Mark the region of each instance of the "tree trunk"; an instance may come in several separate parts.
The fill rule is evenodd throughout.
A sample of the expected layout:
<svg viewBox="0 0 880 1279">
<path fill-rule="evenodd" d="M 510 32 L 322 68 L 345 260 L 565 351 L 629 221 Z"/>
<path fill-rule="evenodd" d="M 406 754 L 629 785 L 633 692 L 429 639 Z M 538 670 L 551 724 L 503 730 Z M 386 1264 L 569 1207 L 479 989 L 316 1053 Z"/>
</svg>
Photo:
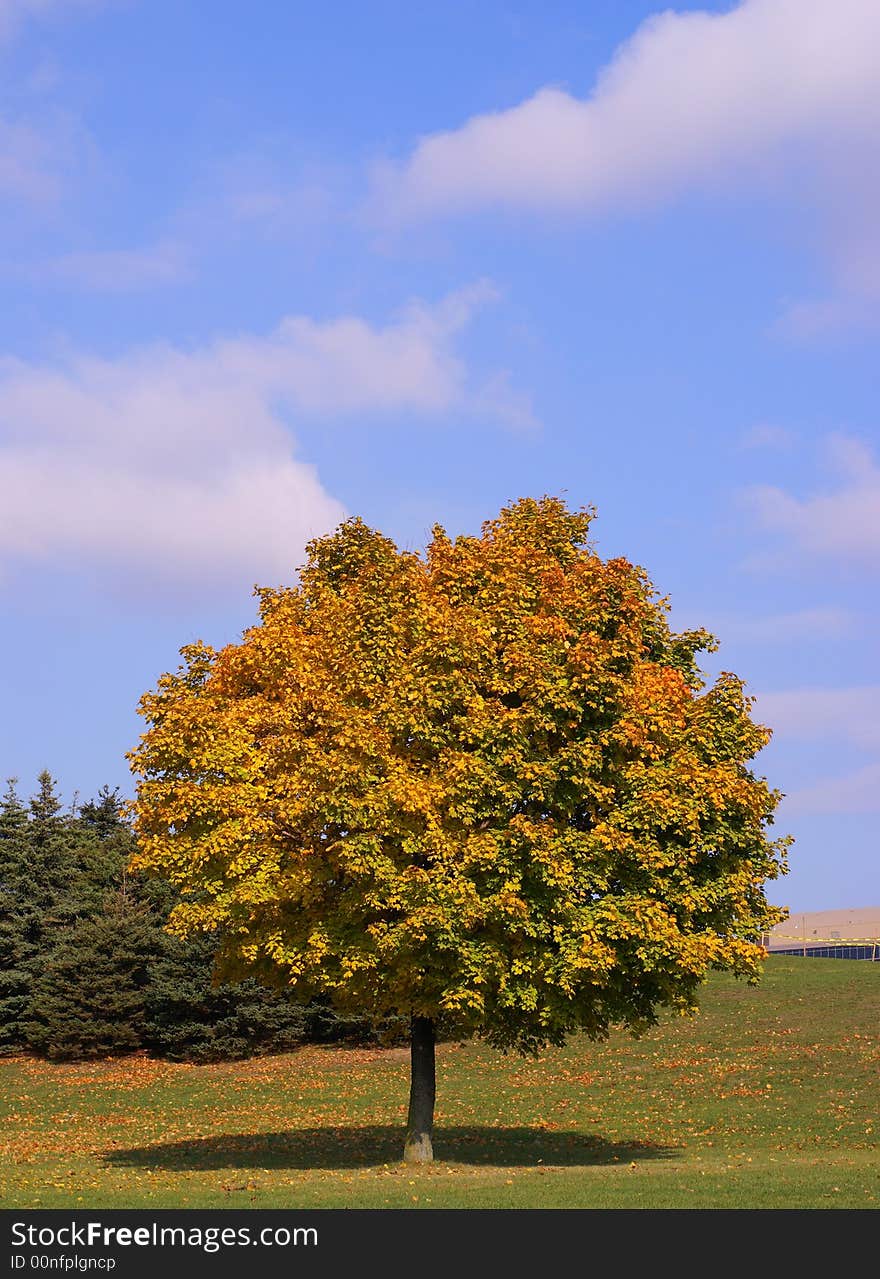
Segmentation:
<svg viewBox="0 0 880 1279">
<path fill-rule="evenodd" d="M 411 1020 L 411 1081 L 404 1161 L 410 1163 L 427 1163 L 433 1160 L 432 1136 L 435 1099 L 435 1030 L 433 1021 L 429 1018 L 413 1016 Z"/>
</svg>

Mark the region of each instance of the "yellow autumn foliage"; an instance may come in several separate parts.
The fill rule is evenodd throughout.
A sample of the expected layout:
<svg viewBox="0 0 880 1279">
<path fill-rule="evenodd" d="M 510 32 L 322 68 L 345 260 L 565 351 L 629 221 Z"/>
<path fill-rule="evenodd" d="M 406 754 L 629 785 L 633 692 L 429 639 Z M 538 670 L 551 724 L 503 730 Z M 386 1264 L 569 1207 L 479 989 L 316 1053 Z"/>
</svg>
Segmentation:
<svg viewBox="0 0 880 1279">
<path fill-rule="evenodd" d="M 137 784 L 138 867 L 174 881 L 182 895 L 172 927 L 216 932 L 223 971 L 291 983 L 303 997 L 328 993 L 341 1007 L 440 1018 L 458 1033 L 481 1033 L 499 1046 L 533 1050 L 578 1028 L 600 1037 L 612 1023 L 641 1028 L 663 1007 L 690 1009 L 710 967 L 756 977 L 762 958 L 758 937 L 782 916 L 765 898 L 765 883 L 783 871 L 787 840 L 767 837 L 779 796 L 749 766 L 769 734 L 752 720 L 742 682 L 727 672 L 706 688 L 696 657 L 713 643 L 705 631 L 675 634 L 645 573 L 622 558 L 603 561 L 587 542 L 591 514 L 548 498 L 519 500 L 484 525 L 480 536 L 451 539 L 438 527 L 424 557 L 403 551 L 355 518 L 312 544 L 296 586 L 258 590 L 260 621 L 220 652 L 198 643 L 182 648 L 183 664 L 140 701 L 148 729 L 130 757 Z"/>
</svg>

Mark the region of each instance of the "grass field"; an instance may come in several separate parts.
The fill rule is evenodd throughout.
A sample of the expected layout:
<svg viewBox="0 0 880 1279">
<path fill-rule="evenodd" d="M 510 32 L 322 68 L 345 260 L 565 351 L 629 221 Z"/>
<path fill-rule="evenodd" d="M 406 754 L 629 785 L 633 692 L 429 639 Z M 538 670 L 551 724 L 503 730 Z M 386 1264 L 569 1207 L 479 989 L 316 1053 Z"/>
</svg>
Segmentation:
<svg viewBox="0 0 880 1279">
<path fill-rule="evenodd" d="M 415 1170 L 400 1163 L 409 1063 L 404 1050 L 305 1049 L 290 1055 L 205 1067 L 168 1064 L 138 1057 L 89 1065 L 53 1065 L 25 1058 L 0 1060 L 3 1106 L 0 1204 L 4 1207 L 651 1207 L 857 1207 L 880 1207 L 880 1172 L 874 1128 L 879 1108 L 880 963 L 771 957 L 758 989 L 718 975 L 706 988 L 700 1017 L 668 1020 L 638 1042 L 622 1034 L 599 1046 L 579 1038 L 534 1060 L 502 1056 L 477 1043 L 443 1045 L 438 1051 L 438 1109 L 434 1166 Z"/>
</svg>

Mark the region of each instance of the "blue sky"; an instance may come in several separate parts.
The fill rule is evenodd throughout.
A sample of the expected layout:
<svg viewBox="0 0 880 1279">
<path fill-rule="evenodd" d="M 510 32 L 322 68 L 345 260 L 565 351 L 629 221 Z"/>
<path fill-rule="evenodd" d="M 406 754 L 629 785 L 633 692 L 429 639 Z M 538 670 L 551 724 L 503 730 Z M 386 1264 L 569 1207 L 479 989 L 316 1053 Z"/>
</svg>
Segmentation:
<svg viewBox="0 0 880 1279">
<path fill-rule="evenodd" d="M 68 800 L 109 783 L 131 793 L 125 755 L 140 731 L 135 704 L 188 641 L 233 642 L 254 616 L 252 585 L 292 580 L 307 538 L 356 513 L 409 547 L 421 548 L 434 521 L 468 533 L 516 496 L 551 492 L 597 508 L 596 548 L 643 563 L 682 626 L 707 625 L 722 641 L 706 668 L 740 673 L 775 735 L 758 766 L 785 795 L 776 828 L 796 835 L 789 876 L 770 891 L 797 912 L 880 903 L 876 829 L 880 802 L 878 339 L 880 335 L 880 9 L 874 0 L 747 0 L 739 4 L 461 2 L 243 6 L 230 0 L 0 0 L 0 594 L 0 765 L 29 791 L 40 768 L 50 767 Z"/>
</svg>

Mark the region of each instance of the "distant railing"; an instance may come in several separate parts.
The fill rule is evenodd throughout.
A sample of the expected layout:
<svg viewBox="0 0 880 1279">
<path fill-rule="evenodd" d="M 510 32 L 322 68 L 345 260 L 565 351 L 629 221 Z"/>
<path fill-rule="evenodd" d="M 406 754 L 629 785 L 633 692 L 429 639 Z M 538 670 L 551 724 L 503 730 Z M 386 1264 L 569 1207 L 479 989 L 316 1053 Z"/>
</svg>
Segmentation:
<svg viewBox="0 0 880 1279">
<path fill-rule="evenodd" d="M 814 957 L 868 960 L 874 962 L 880 961 L 880 938 L 826 938 L 764 933 L 760 942 L 768 952 L 774 954 Z M 789 944 L 779 946 L 780 942 Z"/>
</svg>

